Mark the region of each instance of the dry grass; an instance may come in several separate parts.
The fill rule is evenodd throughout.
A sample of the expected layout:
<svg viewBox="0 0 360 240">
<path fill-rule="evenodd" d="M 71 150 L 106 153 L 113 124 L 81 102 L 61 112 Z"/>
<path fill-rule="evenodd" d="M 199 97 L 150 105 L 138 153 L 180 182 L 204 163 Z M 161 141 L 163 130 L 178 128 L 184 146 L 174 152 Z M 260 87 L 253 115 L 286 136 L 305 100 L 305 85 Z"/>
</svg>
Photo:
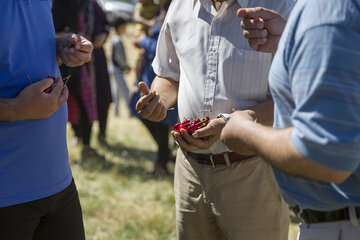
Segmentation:
<svg viewBox="0 0 360 240">
<path fill-rule="evenodd" d="M 110 145 L 109 149 L 100 147 L 96 142 L 97 130 L 97 124 L 93 128 L 92 144 L 104 158 L 91 160 L 86 162 L 82 161 L 79 146 L 70 146 L 69 151 L 73 173 L 79 192 L 84 216 L 86 236 L 88 240 L 167 240 L 176 239 L 176 233 L 174 203 L 173 182 L 172 176 L 156 180 L 149 178 L 147 173 L 152 170 L 152 164 L 156 157 L 156 146 L 146 129 L 136 118 L 129 118 L 126 110 L 123 105 L 120 117 L 115 118 L 111 109 L 108 125 L 108 141 Z M 134 62 L 133 48 L 130 40 L 134 36 L 131 25 L 124 39 L 130 64 Z M 289 240 L 296 240 L 297 226 L 293 223 L 290 230 Z M 134 74 L 133 72 L 126 76 L 130 87 L 133 82 Z M 69 127 L 68 139 L 71 143 L 72 133 Z M 174 164 L 169 164 L 172 172 Z M 107 47 L 105 52 L 109 53 L 110 49 Z"/>
</svg>

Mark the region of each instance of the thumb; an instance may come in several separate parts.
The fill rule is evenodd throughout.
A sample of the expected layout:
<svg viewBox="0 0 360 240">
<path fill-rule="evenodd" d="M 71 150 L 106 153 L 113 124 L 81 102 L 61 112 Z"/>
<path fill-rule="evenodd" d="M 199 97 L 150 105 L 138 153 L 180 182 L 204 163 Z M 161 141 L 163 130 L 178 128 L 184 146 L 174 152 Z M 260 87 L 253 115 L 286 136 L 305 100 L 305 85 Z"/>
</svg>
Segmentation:
<svg viewBox="0 0 360 240">
<path fill-rule="evenodd" d="M 52 86 L 53 82 L 54 81 L 50 78 L 45 78 L 47 79 L 43 79 L 35 83 L 34 82 L 34 87 L 35 87 L 40 91 L 38 92 L 42 92 L 46 89 Z"/>
<path fill-rule="evenodd" d="M 211 136 L 213 132 L 213 129 L 209 124 L 203 128 L 197 130 L 191 135 L 195 138 L 201 138 Z"/>
<path fill-rule="evenodd" d="M 240 8 L 237 12 L 238 17 L 243 18 L 261 18 L 265 20 L 268 20 L 276 17 L 280 15 L 276 12 L 270 9 L 259 7 L 255 7 L 257 8 Z"/>
<path fill-rule="evenodd" d="M 148 87 L 147 84 L 146 84 L 143 82 L 139 82 L 138 86 L 141 92 L 141 96 L 147 95 L 151 92 L 150 91 Z"/>
</svg>

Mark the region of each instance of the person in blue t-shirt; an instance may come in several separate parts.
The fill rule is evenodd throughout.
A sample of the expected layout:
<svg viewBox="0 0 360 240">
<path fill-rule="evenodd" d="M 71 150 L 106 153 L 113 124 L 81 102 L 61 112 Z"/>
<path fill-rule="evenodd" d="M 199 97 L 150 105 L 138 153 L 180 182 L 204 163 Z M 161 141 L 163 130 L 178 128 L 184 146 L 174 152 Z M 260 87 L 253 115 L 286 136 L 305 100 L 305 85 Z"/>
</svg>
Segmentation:
<svg viewBox="0 0 360 240">
<path fill-rule="evenodd" d="M 239 10 L 238 15 L 243 18 L 244 36 L 249 39 L 249 45 L 257 51 L 276 52 L 269 76 L 271 90 L 275 105 L 275 113 L 274 130 L 256 123 L 257 116 L 251 111 L 238 111 L 233 113 L 221 134 L 221 138 L 229 148 L 236 152 L 244 144 L 251 147 L 273 166 L 275 175 L 283 196 L 301 219 L 299 239 L 341 239 L 354 240 L 360 238 L 360 105 L 360 0 L 328 0 L 325 5 L 323 0 L 298 0 L 285 28 L 286 21 L 276 12 L 261 8 Z"/>
<path fill-rule="evenodd" d="M 81 209 L 76 188 L 73 180 L 68 158 L 66 139 L 67 107 L 66 102 L 69 90 L 63 82 L 59 72 L 58 64 L 64 64 L 71 67 L 79 66 L 90 60 L 93 47 L 92 43 L 80 36 L 73 34 L 68 34 L 56 40 L 51 12 L 52 0 L 8 0 L 0 2 L 0 21 L 2 25 L 0 32 L 0 239 L 20 240 L 25 239 L 72 239 L 76 240 L 85 239 Z M 55 85 L 50 77 L 55 77 L 57 80 Z"/>
</svg>

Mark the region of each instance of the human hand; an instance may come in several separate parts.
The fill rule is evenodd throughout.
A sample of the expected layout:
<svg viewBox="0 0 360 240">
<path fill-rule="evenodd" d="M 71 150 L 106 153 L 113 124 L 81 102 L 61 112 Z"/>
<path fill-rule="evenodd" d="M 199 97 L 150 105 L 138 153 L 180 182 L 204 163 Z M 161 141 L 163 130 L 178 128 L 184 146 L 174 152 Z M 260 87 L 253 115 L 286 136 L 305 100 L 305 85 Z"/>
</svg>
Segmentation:
<svg viewBox="0 0 360 240">
<path fill-rule="evenodd" d="M 255 122 L 254 115 L 255 117 L 255 112 L 250 110 L 246 110 L 242 111 L 236 111 L 230 115 L 230 119 L 222 130 L 221 132 L 220 139 L 229 149 L 239 154 L 246 155 L 254 154 L 254 152 L 245 145 L 244 142 L 247 132 L 248 131 L 244 131 Z"/>
<path fill-rule="evenodd" d="M 68 89 L 64 84 L 60 76 L 57 80 L 57 84 L 53 88 L 49 94 L 43 91 L 49 88 L 53 85 L 53 80 L 50 78 L 44 79 L 40 81 L 25 87 L 15 99 L 15 107 L 17 112 L 21 115 L 19 119 L 27 120 L 31 120 L 47 118 L 54 113 L 67 101 L 68 95 Z"/>
<path fill-rule="evenodd" d="M 220 137 L 221 132 L 226 123 L 223 118 L 217 118 L 211 120 L 206 126 L 202 128 L 197 130 L 191 135 L 184 129 L 180 129 L 180 133 L 173 131 L 171 133 L 174 138 L 183 149 L 187 151 L 193 151 L 203 149 L 209 149 Z"/>
<path fill-rule="evenodd" d="M 142 117 L 151 121 L 158 122 L 162 120 L 166 117 L 167 112 L 167 108 L 163 102 L 162 100 L 161 102 L 160 96 L 154 91 L 150 91 L 148 87 L 144 82 L 139 82 L 138 86 L 141 92 L 141 97 L 138 101 L 136 105 L 136 109 L 138 112 Z"/>
<path fill-rule="evenodd" d="M 91 61 L 91 55 L 94 48 L 93 44 L 89 41 L 80 35 L 74 34 L 69 33 L 57 39 L 57 56 L 60 61 L 69 67 L 74 67 L 82 65 L 87 62 Z"/>
<path fill-rule="evenodd" d="M 140 43 L 146 36 L 144 32 L 142 32 L 134 38 L 133 43 L 136 47 L 140 48 Z"/>
<path fill-rule="evenodd" d="M 237 12 L 238 17 L 243 18 L 243 21 L 241 22 L 241 26 L 244 30 L 243 33 L 244 37 L 248 39 L 249 46 L 255 50 L 260 52 L 275 53 L 277 49 L 280 38 L 286 24 L 286 20 L 278 13 L 272 10 L 259 7 L 254 8 L 240 8 Z"/>
</svg>

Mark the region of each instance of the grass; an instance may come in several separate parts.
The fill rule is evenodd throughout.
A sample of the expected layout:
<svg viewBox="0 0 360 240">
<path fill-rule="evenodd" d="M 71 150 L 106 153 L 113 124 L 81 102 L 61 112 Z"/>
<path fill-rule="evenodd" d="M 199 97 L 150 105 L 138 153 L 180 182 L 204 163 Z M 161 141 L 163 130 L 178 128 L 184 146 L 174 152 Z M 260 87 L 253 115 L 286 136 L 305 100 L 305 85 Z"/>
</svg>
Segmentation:
<svg viewBox="0 0 360 240">
<path fill-rule="evenodd" d="M 93 128 L 92 145 L 104 157 L 100 159 L 94 159 L 84 162 L 81 158 L 81 146 L 69 146 L 69 152 L 73 173 L 78 189 L 83 212 L 86 236 L 88 240 L 169 240 L 176 239 L 176 234 L 173 183 L 172 175 L 168 177 L 155 180 L 148 177 L 148 172 L 152 171 L 152 165 L 156 157 L 156 145 L 148 132 L 137 118 L 129 118 L 126 109 L 122 105 L 120 117 L 114 117 L 113 109 L 110 110 L 108 124 L 107 137 L 110 147 L 104 148 L 98 145 L 96 139 L 98 129 L 96 123 Z M 131 25 L 124 39 L 129 62 L 134 63 L 133 48 L 130 41 L 134 37 Z M 293 223 L 290 229 L 289 240 L 296 240 L 297 224 Z M 132 72 L 126 76 L 130 87 L 134 78 L 134 73 Z M 68 126 L 68 142 L 71 143 L 72 137 L 72 131 Z M 172 174 L 174 166 L 171 162 L 169 166 Z M 105 49 L 109 54 L 108 44 Z"/>
</svg>

